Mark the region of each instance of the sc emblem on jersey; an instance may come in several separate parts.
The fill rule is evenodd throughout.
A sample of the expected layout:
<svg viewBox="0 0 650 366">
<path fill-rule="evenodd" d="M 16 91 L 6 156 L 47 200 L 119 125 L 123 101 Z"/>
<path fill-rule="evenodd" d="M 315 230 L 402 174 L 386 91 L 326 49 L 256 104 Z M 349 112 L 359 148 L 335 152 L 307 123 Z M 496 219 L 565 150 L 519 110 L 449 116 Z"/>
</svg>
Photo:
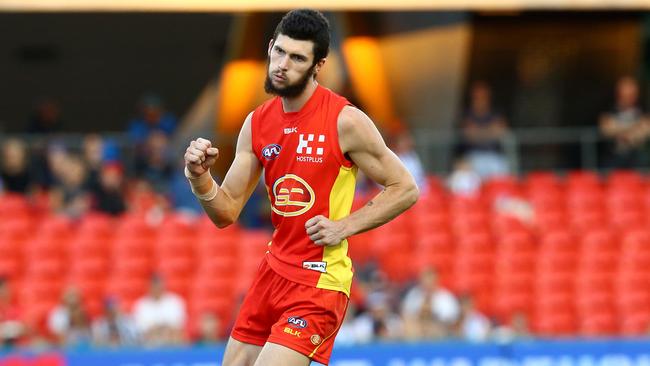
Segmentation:
<svg viewBox="0 0 650 366">
<path fill-rule="evenodd" d="M 287 174 L 276 180 L 272 187 L 273 203 L 271 207 L 276 214 L 286 217 L 293 217 L 298 216 L 306 212 L 314 205 L 315 199 L 315 193 L 308 183 L 300 177 L 294 174 Z"/>
</svg>

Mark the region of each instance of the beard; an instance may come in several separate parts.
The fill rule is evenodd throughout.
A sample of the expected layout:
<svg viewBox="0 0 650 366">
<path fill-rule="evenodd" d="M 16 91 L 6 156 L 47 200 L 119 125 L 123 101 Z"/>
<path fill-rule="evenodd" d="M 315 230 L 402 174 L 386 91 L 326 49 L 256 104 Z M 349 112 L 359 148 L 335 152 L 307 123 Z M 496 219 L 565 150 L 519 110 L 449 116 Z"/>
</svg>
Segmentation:
<svg viewBox="0 0 650 366">
<path fill-rule="evenodd" d="M 276 87 L 273 83 L 270 77 L 268 72 L 267 72 L 264 85 L 264 89 L 266 93 L 279 96 L 280 97 L 291 98 L 296 97 L 302 93 L 305 89 L 308 83 L 311 79 L 314 74 L 315 65 L 311 66 L 301 78 L 293 84 L 289 84 L 283 87 Z"/>
</svg>

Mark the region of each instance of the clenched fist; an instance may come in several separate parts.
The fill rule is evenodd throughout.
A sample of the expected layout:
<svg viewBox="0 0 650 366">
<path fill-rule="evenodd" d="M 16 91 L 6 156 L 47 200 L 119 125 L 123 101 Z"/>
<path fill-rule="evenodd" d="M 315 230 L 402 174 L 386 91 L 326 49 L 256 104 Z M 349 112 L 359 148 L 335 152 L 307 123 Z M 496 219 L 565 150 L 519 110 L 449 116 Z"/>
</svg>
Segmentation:
<svg viewBox="0 0 650 366">
<path fill-rule="evenodd" d="M 213 147 L 209 140 L 203 138 L 199 138 L 192 141 L 187 149 L 184 156 L 185 164 L 190 174 L 196 177 L 200 176 L 209 170 L 212 165 L 216 162 L 219 154 L 219 150 Z"/>
<path fill-rule="evenodd" d="M 345 238 L 346 240 L 345 227 L 341 221 L 333 221 L 327 218 L 322 215 L 318 215 L 308 220 L 305 225 L 306 233 L 315 244 L 329 246 L 340 244 Z"/>
</svg>

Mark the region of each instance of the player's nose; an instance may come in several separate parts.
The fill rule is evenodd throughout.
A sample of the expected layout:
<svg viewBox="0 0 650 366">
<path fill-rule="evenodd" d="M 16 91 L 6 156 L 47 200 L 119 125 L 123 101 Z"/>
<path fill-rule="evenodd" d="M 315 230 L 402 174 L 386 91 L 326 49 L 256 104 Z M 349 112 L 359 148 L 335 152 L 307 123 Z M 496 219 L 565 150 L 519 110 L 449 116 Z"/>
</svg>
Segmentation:
<svg viewBox="0 0 650 366">
<path fill-rule="evenodd" d="M 282 71 L 286 71 L 288 69 L 289 61 L 290 61 L 288 56 L 283 56 L 285 57 L 282 57 L 278 66 Z"/>
</svg>

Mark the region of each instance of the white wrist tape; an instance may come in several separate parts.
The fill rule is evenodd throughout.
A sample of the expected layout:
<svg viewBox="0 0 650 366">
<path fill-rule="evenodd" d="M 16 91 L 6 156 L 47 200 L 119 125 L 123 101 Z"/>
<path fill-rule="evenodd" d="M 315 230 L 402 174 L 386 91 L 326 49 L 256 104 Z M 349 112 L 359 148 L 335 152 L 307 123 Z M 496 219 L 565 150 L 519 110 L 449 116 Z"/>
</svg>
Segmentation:
<svg viewBox="0 0 650 366">
<path fill-rule="evenodd" d="M 186 165 L 184 170 L 184 174 L 188 180 L 190 184 L 192 193 L 200 200 L 205 201 L 210 201 L 214 199 L 218 193 L 217 184 L 212 177 L 209 172 L 207 172 L 197 177 L 191 175 Z M 205 185 L 209 180 L 211 185 L 210 189 L 207 193 L 201 194 L 196 192 L 195 187 Z"/>
</svg>

